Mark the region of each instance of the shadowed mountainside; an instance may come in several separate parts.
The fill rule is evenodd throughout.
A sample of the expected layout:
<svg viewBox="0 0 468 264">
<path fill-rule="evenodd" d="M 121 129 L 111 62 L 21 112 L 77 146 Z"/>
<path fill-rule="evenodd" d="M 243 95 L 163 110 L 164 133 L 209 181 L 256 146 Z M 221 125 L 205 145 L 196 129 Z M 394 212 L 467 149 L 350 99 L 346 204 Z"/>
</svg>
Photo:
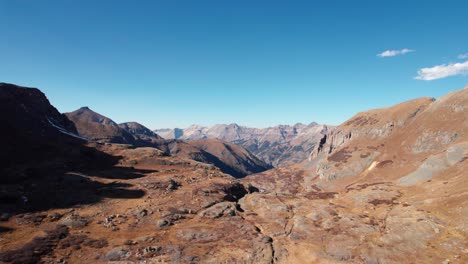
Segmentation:
<svg viewBox="0 0 468 264">
<path fill-rule="evenodd" d="M 1 152 L 0 180 L 2 184 L 0 190 L 0 212 L 5 213 L 31 212 L 56 208 L 68 208 L 78 204 L 96 203 L 106 197 L 136 197 L 144 195 L 141 190 L 126 188 L 132 186 L 98 182 L 88 179 L 79 174 L 67 173 L 69 171 L 79 170 L 85 172 L 95 172 L 97 177 L 107 178 L 110 170 L 116 177 L 129 178 L 141 177 L 141 171 L 128 168 L 113 167 L 121 158 L 101 152 L 92 146 L 85 146 L 86 141 L 78 136 L 74 124 L 52 106 L 42 92 L 35 88 L 28 88 L 2 83 L 0 87 L 0 114 L 2 122 L 1 137 L 6 140 Z"/>
</svg>

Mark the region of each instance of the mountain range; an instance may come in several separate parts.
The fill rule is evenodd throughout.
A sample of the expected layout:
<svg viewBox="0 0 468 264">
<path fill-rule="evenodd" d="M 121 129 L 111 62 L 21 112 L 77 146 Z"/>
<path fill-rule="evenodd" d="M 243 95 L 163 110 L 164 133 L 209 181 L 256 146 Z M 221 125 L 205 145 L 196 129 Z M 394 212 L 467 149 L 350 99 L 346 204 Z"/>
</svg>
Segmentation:
<svg viewBox="0 0 468 264">
<path fill-rule="evenodd" d="M 174 131 L 178 139 L 168 139 L 136 122 L 118 124 L 86 107 L 64 115 L 57 110 L 39 89 L 0 83 L 1 137 L 4 141 L 0 155 L 0 262 L 5 263 L 334 263 L 468 263 L 468 87 L 437 98 L 423 97 L 388 107 L 361 112 L 334 128 L 315 124 L 267 129 L 273 136 L 263 131 L 262 143 L 278 139 L 278 131 L 289 131 L 283 135 L 284 142 L 306 142 L 308 128 L 313 139 L 306 144 L 313 147 L 310 151 L 302 150 L 307 156 L 273 168 L 234 141 L 255 135 L 251 130 L 234 125 L 220 125 L 218 129 L 202 128 Z M 201 133 L 218 136 L 197 139 Z M 198 135 L 194 138 L 182 139 L 185 135 Z M 304 133 L 303 139 L 296 135 Z"/>
<path fill-rule="evenodd" d="M 169 155 L 174 155 L 216 165 L 225 172 L 237 177 L 242 177 L 246 175 L 263 171 L 270 168 L 270 166 L 241 147 L 229 143 L 211 139 L 189 142 L 181 140 L 166 140 L 161 137 L 144 126 L 136 122 L 130 122 L 119 124 L 116 123 L 109 118 L 97 113 L 87 107 L 83 107 L 75 111 L 65 114 L 75 125 L 80 136 L 85 137 L 93 141 L 105 143 L 113 143 L 128 144 L 137 147 L 153 147 L 158 149 Z"/>
<path fill-rule="evenodd" d="M 319 142 L 323 135 L 332 130 L 334 126 L 320 125 L 316 123 L 311 123 L 307 125 L 299 123 L 294 125 L 281 125 L 265 128 L 251 128 L 234 124 L 220 124 L 208 127 L 193 125 L 185 129 L 163 129 L 155 130 L 155 132 L 164 138 L 189 140 L 200 139 L 218 139 L 236 144 L 245 148 L 255 155 L 259 158 L 275 167 L 289 165 L 300 162 L 308 158 L 309 154 Z"/>
</svg>

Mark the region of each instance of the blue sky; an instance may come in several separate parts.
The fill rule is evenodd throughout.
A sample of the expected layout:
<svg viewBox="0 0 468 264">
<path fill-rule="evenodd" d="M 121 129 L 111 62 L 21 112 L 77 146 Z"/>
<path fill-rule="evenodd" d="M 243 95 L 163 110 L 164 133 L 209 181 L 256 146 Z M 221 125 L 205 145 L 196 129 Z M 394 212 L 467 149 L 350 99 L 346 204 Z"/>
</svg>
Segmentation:
<svg viewBox="0 0 468 264">
<path fill-rule="evenodd" d="M 176 1 L 96 1 L 80 0 L 40 1 L 0 0 L 0 81 L 40 88 L 60 111 L 68 112 L 85 105 L 119 122 L 137 121 L 151 128 L 184 127 L 194 123 L 205 125 L 236 122 L 248 126 L 264 127 L 272 125 L 315 122 L 331 124 L 339 124 L 358 112 L 368 109 L 387 106 L 409 99 L 425 96 L 437 97 L 468 84 L 467 70 L 468 52 L 468 1 L 252 1 Z M 396 56 L 379 57 L 380 53 Z"/>
</svg>

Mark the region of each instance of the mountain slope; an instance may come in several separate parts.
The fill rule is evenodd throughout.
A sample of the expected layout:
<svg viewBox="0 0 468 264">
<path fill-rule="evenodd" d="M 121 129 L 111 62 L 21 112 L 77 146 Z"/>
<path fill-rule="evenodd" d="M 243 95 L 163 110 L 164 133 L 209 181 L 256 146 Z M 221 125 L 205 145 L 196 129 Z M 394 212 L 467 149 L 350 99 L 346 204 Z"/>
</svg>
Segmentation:
<svg viewBox="0 0 468 264">
<path fill-rule="evenodd" d="M 121 128 L 133 136 L 134 140 L 132 145 L 139 146 L 154 146 L 158 144 L 158 142 L 162 140 L 162 138 L 158 135 L 146 127 L 136 122 L 125 122 L 127 123 L 122 123 L 118 125 Z"/>
<path fill-rule="evenodd" d="M 150 147 L 157 148 L 168 154 L 215 165 L 224 172 L 236 177 L 243 177 L 249 174 L 265 171 L 271 167 L 266 164 L 241 147 L 236 146 L 216 140 L 197 141 L 193 142 L 186 142 L 179 140 L 165 140 L 141 124 L 134 122 L 123 123 L 118 125 L 111 119 L 95 112 L 85 107 L 70 113 L 65 114 L 75 123 L 80 135 L 91 139 L 95 141 L 113 143 L 120 143 L 129 144 L 138 147 Z"/>
<path fill-rule="evenodd" d="M 11 181 L 16 181 L 22 178 L 27 178 L 31 173 L 27 172 L 31 168 L 40 166 L 43 164 L 59 164 L 54 162 L 61 159 L 69 154 L 68 147 L 79 145 L 83 140 L 76 135 L 77 131 L 73 123 L 65 116 L 59 113 L 49 102 L 45 95 L 39 89 L 17 86 L 12 84 L 0 83 L 0 116 L 2 127 L 0 130 L 0 136 L 4 142 L 0 155 L 0 180 Z"/>
<path fill-rule="evenodd" d="M 466 179 L 468 168 L 468 88 L 447 94 L 436 100 L 432 98 L 420 98 L 389 107 L 359 113 L 324 136 L 308 160 L 302 163 L 249 176 L 243 180 L 257 187 L 266 195 L 248 195 L 241 205 L 249 221 L 260 223 L 260 228 L 268 235 L 278 234 L 286 229 L 286 235 L 275 236 L 275 244 L 281 244 L 282 253 L 275 254 L 281 262 L 301 262 L 305 259 L 318 259 L 322 261 L 338 262 L 344 260 L 354 263 L 366 262 L 384 263 L 382 262 L 403 263 L 417 262 L 430 263 L 446 261 L 463 263 L 467 261 L 468 237 L 468 186 Z"/>
<path fill-rule="evenodd" d="M 90 139 L 96 141 L 100 141 L 113 143 L 134 144 L 134 139 L 131 134 L 126 131 L 118 126 L 115 122 L 108 118 L 104 116 L 93 111 L 87 107 L 83 107 L 75 111 L 65 114 L 75 125 L 78 131 L 79 135 Z"/>
<path fill-rule="evenodd" d="M 271 168 L 268 164 L 258 158 L 244 148 L 231 143 L 215 139 L 200 139 L 198 140 L 192 140 L 188 141 L 189 144 L 194 146 L 201 150 L 211 154 L 221 160 L 224 164 L 228 165 L 228 173 L 236 177 L 242 177 L 247 175 L 264 171 Z"/>
<path fill-rule="evenodd" d="M 149 137 L 157 139 L 161 139 L 162 138 L 146 127 L 136 122 L 125 122 L 127 123 L 122 123 L 118 125 L 120 127 L 130 133 L 134 135 L 135 135 L 143 137 Z"/>
<path fill-rule="evenodd" d="M 224 172 L 237 178 L 241 178 L 251 174 L 261 172 L 273 168 L 243 148 L 229 143 L 214 139 L 198 140 L 192 140 L 186 141 L 172 139 L 174 140 L 160 140 L 154 144 L 159 149 L 174 156 L 187 159 L 191 159 L 197 161 L 214 165 Z"/>
<path fill-rule="evenodd" d="M 198 139 L 219 139 L 230 142 L 245 148 L 264 161 L 275 166 L 283 166 L 293 164 L 307 159 L 308 155 L 324 134 L 333 129 L 333 127 L 312 123 L 308 125 L 298 124 L 293 126 L 283 125 L 260 129 L 241 126 L 234 124 L 226 125 L 222 124 L 209 127 L 205 127 L 193 125 L 185 129 L 168 129 L 156 130 L 156 132 L 165 138 L 175 138 L 187 140 Z"/>
</svg>

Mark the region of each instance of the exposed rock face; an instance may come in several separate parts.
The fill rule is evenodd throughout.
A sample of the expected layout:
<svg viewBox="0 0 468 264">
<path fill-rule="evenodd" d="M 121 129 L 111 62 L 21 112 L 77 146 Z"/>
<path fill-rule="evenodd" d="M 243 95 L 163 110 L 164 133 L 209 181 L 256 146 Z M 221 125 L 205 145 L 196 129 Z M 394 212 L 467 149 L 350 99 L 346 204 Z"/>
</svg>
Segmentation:
<svg viewBox="0 0 468 264">
<path fill-rule="evenodd" d="M 456 140 L 458 136 L 457 132 L 438 131 L 434 132 L 428 131 L 424 131 L 421 136 L 420 135 L 414 144 L 413 143 L 412 149 L 413 153 L 417 154 L 423 152 L 428 152 L 443 149 L 447 145 L 451 143 Z"/>
<path fill-rule="evenodd" d="M 454 145 L 450 147 L 445 151 L 439 154 L 429 156 L 428 158 L 424 160 L 420 166 L 414 171 L 403 177 L 399 179 L 398 183 L 403 186 L 410 186 L 415 185 L 424 181 L 431 180 L 433 176 L 453 166 L 464 159 L 468 154 L 468 141 L 460 144 Z"/>
<path fill-rule="evenodd" d="M 333 131 L 324 136 L 320 142 L 311 154 L 309 161 L 315 158 L 320 161 L 317 166 L 317 172 L 321 179 L 331 180 L 343 177 L 356 175 L 360 173 L 370 166 L 376 157 L 382 153 L 378 151 L 385 146 L 384 141 L 396 131 L 399 131 L 410 123 L 432 103 L 434 102 L 434 98 L 422 98 L 402 103 L 388 108 L 377 109 L 359 113 L 338 127 Z M 351 141 L 356 142 L 356 144 L 347 144 Z M 366 146 L 363 142 L 367 142 Z"/>
<path fill-rule="evenodd" d="M 322 139 L 319 145 L 316 146 L 311 154 L 312 159 L 316 157 L 321 153 L 329 154 L 333 152 L 352 138 L 375 139 L 381 139 L 390 135 L 395 129 L 403 126 L 409 122 L 412 121 L 415 116 L 422 111 L 436 99 L 433 98 L 421 98 L 399 104 L 388 108 L 376 109 L 359 113 L 341 125 L 336 130 L 328 132 Z"/>
<path fill-rule="evenodd" d="M 268 193 L 262 194 L 257 193 L 247 196 L 239 203 L 244 212 L 244 217 L 250 222 L 254 222 L 264 234 L 272 238 L 272 243 L 275 253 L 276 263 L 339 263 L 343 261 L 353 263 L 373 263 L 389 261 L 403 263 L 412 259 L 427 260 L 437 256 L 427 252 L 422 253 L 428 243 L 432 243 L 439 234 L 446 227 L 435 219 L 413 206 L 406 206 L 401 204 L 401 196 L 396 187 L 390 184 L 381 184 L 341 193 L 335 197 L 329 197 L 322 199 L 310 199 L 306 196 L 299 196 L 293 197 L 289 195 Z M 462 245 L 462 240 L 458 239 L 455 243 Z"/>
<path fill-rule="evenodd" d="M 198 139 L 219 139 L 230 142 L 245 148 L 264 161 L 274 166 L 282 166 L 289 165 L 300 162 L 306 159 L 311 151 L 323 135 L 333 129 L 333 127 L 312 123 L 308 125 L 298 124 L 293 126 L 285 125 L 281 125 L 262 129 L 245 127 L 234 124 L 226 125 L 222 124 L 209 127 L 205 127 L 193 125 L 185 129 L 167 129 L 155 130 L 164 138 L 172 138 L 189 140 Z"/>
<path fill-rule="evenodd" d="M 406 102 L 387 108 L 373 110 L 361 113 L 352 118 L 324 137 L 319 145 L 313 152 L 310 159 L 317 163 L 316 171 L 321 179 L 330 180 L 342 177 L 357 175 L 366 172 L 374 161 L 376 166 L 384 161 L 388 163 L 391 162 L 391 166 L 406 166 L 402 156 L 406 156 L 410 160 L 419 160 L 415 162 L 410 162 L 414 165 L 419 164 L 422 157 L 428 158 L 434 153 L 446 150 L 452 145 L 462 141 L 466 133 L 466 112 L 459 111 L 460 106 L 466 104 L 467 90 L 462 90 L 447 95 L 436 100 L 432 98 L 422 98 Z"/>
</svg>

